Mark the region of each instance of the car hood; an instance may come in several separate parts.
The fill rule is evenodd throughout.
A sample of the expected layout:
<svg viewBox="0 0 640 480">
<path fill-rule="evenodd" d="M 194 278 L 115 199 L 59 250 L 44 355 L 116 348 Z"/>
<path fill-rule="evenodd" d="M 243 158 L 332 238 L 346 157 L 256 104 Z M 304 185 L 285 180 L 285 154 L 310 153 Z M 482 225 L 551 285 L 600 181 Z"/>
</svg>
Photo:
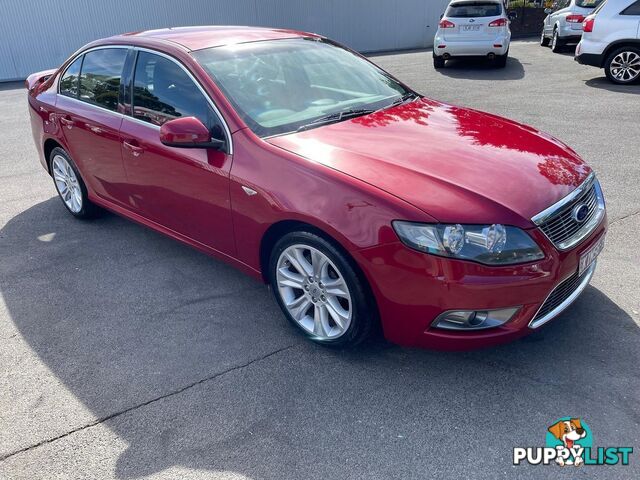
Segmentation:
<svg viewBox="0 0 640 480">
<path fill-rule="evenodd" d="M 274 145 L 373 185 L 417 207 L 438 221 L 446 223 L 503 223 L 528 228 L 533 226 L 532 217 L 568 194 L 586 179 L 591 170 L 573 150 L 557 140 L 530 127 L 496 116 L 427 99 L 421 99 L 342 122 L 268 139 Z"/>
</svg>

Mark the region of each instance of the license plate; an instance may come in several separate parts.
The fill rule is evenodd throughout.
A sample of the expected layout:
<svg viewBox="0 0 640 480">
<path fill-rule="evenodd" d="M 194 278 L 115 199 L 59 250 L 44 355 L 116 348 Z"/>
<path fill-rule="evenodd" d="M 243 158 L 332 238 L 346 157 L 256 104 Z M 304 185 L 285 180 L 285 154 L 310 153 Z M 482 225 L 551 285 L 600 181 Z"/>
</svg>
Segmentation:
<svg viewBox="0 0 640 480">
<path fill-rule="evenodd" d="M 578 272 L 579 276 L 583 274 L 583 272 L 587 270 L 595 260 L 598 255 L 600 254 L 604 247 L 604 234 L 598 241 L 587 250 L 581 254 L 579 264 L 579 270 Z"/>
<path fill-rule="evenodd" d="M 467 26 L 462 26 L 462 31 L 466 32 L 469 31 L 478 31 L 480 30 L 480 26 L 479 25 L 475 25 L 471 26 L 472 25 L 465 25 Z"/>
</svg>

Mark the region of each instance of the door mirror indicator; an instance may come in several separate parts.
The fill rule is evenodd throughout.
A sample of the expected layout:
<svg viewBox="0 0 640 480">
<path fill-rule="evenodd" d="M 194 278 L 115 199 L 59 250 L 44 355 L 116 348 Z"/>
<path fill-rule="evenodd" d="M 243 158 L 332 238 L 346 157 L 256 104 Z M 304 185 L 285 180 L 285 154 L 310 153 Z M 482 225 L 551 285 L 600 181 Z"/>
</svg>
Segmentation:
<svg viewBox="0 0 640 480">
<path fill-rule="evenodd" d="M 217 150 L 221 150 L 225 144 L 224 140 L 212 138 L 210 133 L 206 126 L 198 119 L 194 117 L 183 117 L 168 121 L 161 126 L 160 131 L 160 141 L 167 146 L 181 148 L 212 148 Z"/>
</svg>

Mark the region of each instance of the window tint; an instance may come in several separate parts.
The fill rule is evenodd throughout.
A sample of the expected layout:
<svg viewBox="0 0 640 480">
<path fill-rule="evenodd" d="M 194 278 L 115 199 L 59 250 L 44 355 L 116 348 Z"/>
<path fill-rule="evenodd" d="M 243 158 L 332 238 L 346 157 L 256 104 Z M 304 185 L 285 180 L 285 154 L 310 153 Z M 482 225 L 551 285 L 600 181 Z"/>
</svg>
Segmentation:
<svg viewBox="0 0 640 480">
<path fill-rule="evenodd" d="M 634 3 L 625 9 L 622 13 L 624 15 L 640 15 L 640 0 L 639 0 Z"/>
<path fill-rule="evenodd" d="M 493 17 L 494 16 L 498 16 L 502 14 L 502 7 L 500 3 L 494 2 L 485 2 L 479 1 L 477 2 L 466 2 L 452 3 L 448 8 L 445 15 L 446 17 L 455 18 Z"/>
<path fill-rule="evenodd" d="M 80 77 L 80 98 L 85 101 L 98 105 L 111 110 L 116 111 L 118 102 L 118 94 L 121 75 L 127 53 L 127 49 L 117 48 L 112 49 L 102 49 L 91 51 L 85 54 Z"/>
<path fill-rule="evenodd" d="M 62 77 L 60 81 L 60 93 L 67 96 L 76 97 L 78 96 L 78 82 L 80 73 L 80 69 L 82 62 L 82 54 L 69 66 Z"/>
<path fill-rule="evenodd" d="M 212 137 L 220 139 L 224 137 L 220 121 L 203 94 L 186 72 L 175 62 L 161 56 L 142 51 L 138 55 L 134 78 L 133 109 L 133 117 L 159 126 L 174 118 L 193 116 L 200 120 L 210 129 Z"/>
</svg>

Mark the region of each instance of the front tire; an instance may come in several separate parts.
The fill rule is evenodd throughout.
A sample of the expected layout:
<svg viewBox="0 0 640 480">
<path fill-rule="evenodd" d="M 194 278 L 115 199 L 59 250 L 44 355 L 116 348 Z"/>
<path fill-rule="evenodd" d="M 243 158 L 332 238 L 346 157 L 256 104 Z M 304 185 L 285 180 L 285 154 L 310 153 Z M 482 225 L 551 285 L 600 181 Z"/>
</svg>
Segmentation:
<svg viewBox="0 0 640 480">
<path fill-rule="evenodd" d="M 65 150 L 59 147 L 55 147 L 51 152 L 49 158 L 50 171 L 57 192 L 64 205 L 71 214 L 77 218 L 83 219 L 87 219 L 95 217 L 100 209 L 88 199 L 87 188 L 76 166 Z"/>
<path fill-rule="evenodd" d="M 540 40 L 540 45 L 544 47 L 548 47 L 550 43 L 550 39 L 545 36 L 544 27 L 543 25 L 543 27 Z"/>
<path fill-rule="evenodd" d="M 551 48 L 552 52 L 557 53 L 559 53 L 563 45 L 563 43 L 559 36 L 557 29 L 554 29 L 553 34 L 551 41 Z"/>
<path fill-rule="evenodd" d="M 611 82 L 622 85 L 632 84 L 640 81 L 640 49 L 635 47 L 628 46 L 619 48 L 610 54 L 605 62 L 605 73 L 607 77 Z"/>
<path fill-rule="evenodd" d="M 314 233 L 300 231 L 286 234 L 275 244 L 270 257 L 268 278 L 272 291 L 278 304 L 289 321 L 301 330 L 305 336 L 315 342 L 323 345 L 339 347 L 356 345 L 370 336 L 377 317 L 373 297 L 345 254 L 328 241 Z"/>
</svg>

